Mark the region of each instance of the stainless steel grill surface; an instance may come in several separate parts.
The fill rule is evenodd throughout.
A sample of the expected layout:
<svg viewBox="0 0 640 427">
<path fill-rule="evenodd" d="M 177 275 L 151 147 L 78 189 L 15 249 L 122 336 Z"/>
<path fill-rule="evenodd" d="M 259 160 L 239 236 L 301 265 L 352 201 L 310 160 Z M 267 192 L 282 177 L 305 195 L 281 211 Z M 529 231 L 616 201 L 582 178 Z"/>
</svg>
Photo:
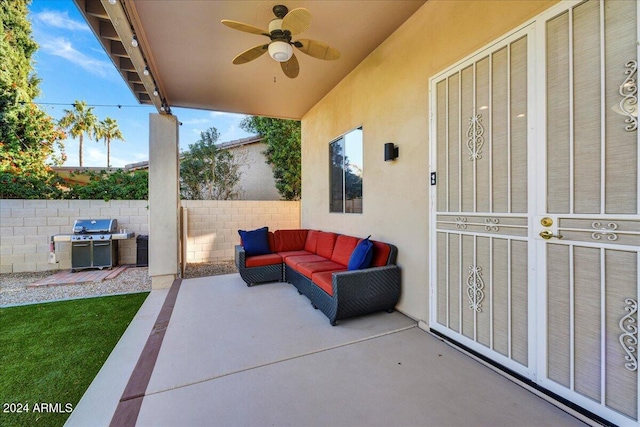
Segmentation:
<svg viewBox="0 0 640 427">
<path fill-rule="evenodd" d="M 106 267 L 110 268 L 118 264 L 118 242 L 114 240 L 122 240 L 134 237 L 134 233 L 125 231 L 117 232 L 118 224 L 116 219 L 79 219 L 74 222 L 73 230 L 73 234 L 67 235 L 56 235 L 52 236 L 52 242 L 71 242 L 71 263 L 72 271 L 89 268 L 97 268 L 101 269 Z"/>
</svg>

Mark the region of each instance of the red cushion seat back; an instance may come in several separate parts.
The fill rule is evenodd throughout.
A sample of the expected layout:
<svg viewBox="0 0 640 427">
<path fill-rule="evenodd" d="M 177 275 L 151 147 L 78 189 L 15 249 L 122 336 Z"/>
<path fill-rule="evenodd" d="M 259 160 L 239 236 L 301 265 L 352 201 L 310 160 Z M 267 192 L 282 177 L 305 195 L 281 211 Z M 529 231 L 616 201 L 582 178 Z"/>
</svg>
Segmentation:
<svg viewBox="0 0 640 427">
<path fill-rule="evenodd" d="M 372 241 L 373 245 L 373 256 L 371 264 L 372 267 L 378 267 L 387 265 L 388 259 L 391 251 L 391 247 L 387 244 L 382 242 Z"/>
<path fill-rule="evenodd" d="M 315 230 L 309 230 L 307 236 L 304 249 L 306 251 L 315 254 L 317 249 L 318 236 L 320 232 L 321 231 Z"/>
<path fill-rule="evenodd" d="M 317 247 L 316 252 L 317 254 L 326 258 L 331 259 L 337 235 L 335 233 L 325 232 L 319 232 L 318 234 Z"/>
<path fill-rule="evenodd" d="M 304 229 L 305 230 L 277 230 L 274 235 L 275 247 L 275 252 L 282 252 L 304 250 L 307 237 L 308 230 Z"/>
<path fill-rule="evenodd" d="M 355 237 L 343 235 L 337 236 L 335 246 L 332 255 L 331 260 L 342 265 L 347 266 L 352 253 L 358 243 L 359 239 Z"/>
<path fill-rule="evenodd" d="M 275 242 L 274 233 L 272 232 L 268 232 L 268 235 L 269 247 L 273 253 L 274 251 L 275 253 Z"/>
</svg>

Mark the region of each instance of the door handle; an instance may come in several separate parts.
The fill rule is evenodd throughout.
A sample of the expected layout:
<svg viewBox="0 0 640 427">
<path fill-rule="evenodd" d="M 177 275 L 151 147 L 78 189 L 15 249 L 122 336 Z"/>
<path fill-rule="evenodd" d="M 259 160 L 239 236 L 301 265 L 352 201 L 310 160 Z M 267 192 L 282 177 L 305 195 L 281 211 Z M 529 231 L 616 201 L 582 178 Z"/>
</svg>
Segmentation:
<svg viewBox="0 0 640 427">
<path fill-rule="evenodd" d="M 545 230 L 539 233 L 539 234 L 543 239 L 548 240 L 552 238 L 562 239 L 564 237 L 561 235 L 554 235 L 551 231 Z"/>
</svg>

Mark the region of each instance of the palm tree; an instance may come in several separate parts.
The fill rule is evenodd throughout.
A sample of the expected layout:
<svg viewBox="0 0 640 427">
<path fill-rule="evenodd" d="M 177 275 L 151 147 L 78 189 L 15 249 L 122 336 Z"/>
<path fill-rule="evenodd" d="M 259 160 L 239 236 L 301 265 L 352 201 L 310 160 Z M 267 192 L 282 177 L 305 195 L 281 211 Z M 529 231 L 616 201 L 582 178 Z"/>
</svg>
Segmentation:
<svg viewBox="0 0 640 427">
<path fill-rule="evenodd" d="M 65 114 L 59 121 L 59 125 L 70 133 L 75 138 L 79 138 L 79 166 L 83 167 L 83 138 L 85 134 L 90 138 L 95 132 L 97 123 L 97 119 L 93 112 L 93 107 L 87 107 L 86 102 L 76 100 L 73 105 L 74 109 L 72 110 L 64 110 Z"/>
<path fill-rule="evenodd" d="M 124 141 L 123 136 L 119 128 L 116 120 L 108 117 L 102 121 L 100 121 L 96 127 L 95 135 L 97 140 L 104 139 L 105 144 L 107 148 L 107 167 L 110 167 L 110 142 L 115 139 Z"/>
</svg>

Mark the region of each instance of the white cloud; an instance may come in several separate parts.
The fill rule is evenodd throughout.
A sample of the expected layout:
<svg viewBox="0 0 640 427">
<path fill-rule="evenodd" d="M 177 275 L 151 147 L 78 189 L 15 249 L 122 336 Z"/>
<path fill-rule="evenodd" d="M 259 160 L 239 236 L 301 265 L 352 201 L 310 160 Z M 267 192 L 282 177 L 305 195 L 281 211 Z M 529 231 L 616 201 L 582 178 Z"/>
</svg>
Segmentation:
<svg viewBox="0 0 640 427">
<path fill-rule="evenodd" d="M 221 132 L 219 140 L 220 143 L 232 141 L 248 137 L 248 134 L 238 126 L 234 124 L 230 125 L 225 131 Z"/>
<path fill-rule="evenodd" d="M 74 31 L 89 31 L 88 26 L 83 22 L 73 20 L 69 17 L 67 12 L 45 10 L 35 14 L 34 19 L 48 26 Z"/>
<path fill-rule="evenodd" d="M 70 41 L 62 37 L 54 37 L 41 43 L 41 47 L 46 53 L 61 57 L 79 66 L 85 70 L 103 77 L 107 76 L 112 69 L 112 65 L 105 61 L 92 58 L 74 48 Z"/>
</svg>

